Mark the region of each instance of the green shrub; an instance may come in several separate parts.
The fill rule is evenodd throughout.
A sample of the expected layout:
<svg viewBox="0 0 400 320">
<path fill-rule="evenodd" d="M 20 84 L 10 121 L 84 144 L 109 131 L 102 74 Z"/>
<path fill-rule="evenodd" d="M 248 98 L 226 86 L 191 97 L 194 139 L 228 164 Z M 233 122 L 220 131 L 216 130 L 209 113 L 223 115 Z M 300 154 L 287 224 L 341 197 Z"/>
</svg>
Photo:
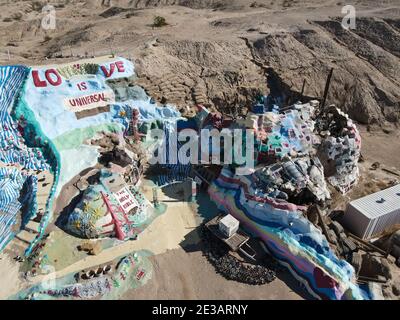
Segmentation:
<svg viewBox="0 0 400 320">
<path fill-rule="evenodd" d="M 161 16 L 155 16 L 153 22 L 153 27 L 162 27 L 168 25 L 168 23 L 167 23 L 165 18 Z"/>
</svg>

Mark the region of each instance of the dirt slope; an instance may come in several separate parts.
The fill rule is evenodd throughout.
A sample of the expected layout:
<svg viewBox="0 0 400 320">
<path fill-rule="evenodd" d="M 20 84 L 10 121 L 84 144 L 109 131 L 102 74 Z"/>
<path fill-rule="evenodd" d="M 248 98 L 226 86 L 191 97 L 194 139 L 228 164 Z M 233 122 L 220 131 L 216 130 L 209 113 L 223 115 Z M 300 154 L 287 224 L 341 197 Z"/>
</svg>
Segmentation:
<svg viewBox="0 0 400 320">
<path fill-rule="evenodd" d="M 298 98 L 304 79 L 306 84 L 304 93 L 306 97 L 318 98 L 322 96 L 326 78 L 330 68 L 335 68 L 329 97 L 329 103 L 336 103 L 361 124 L 375 124 L 389 130 L 397 127 L 400 119 L 400 18 L 400 4 L 394 0 L 378 4 L 374 1 L 349 1 L 357 10 L 356 30 L 346 31 L 341 25 L 343 3 L 335 1 L 301 1 L 279 0 L 272 1 L 228 0 L 86 0 L 61 1 L 50 1 L 56 8 L 57 27 L 54 31 L 41 29 L 42 7 L 47 1 L 0 1 L 0 62 L 46 63 L 74 59 L 79 56 L 108 54 L 112 52 L 136 59 L 139 73 L 139 81 L 147 91 L 161 101 L 174 102 L 181 108 L 194 103 L 202 103 L 226 111 L 236 105 L 244 106 L 260 92 L 266 92 L 292 101 Z M 162 28 L 153 28 L 151 24 L 156 14 L 165 17 L 169 25 Z"/>
</svg>

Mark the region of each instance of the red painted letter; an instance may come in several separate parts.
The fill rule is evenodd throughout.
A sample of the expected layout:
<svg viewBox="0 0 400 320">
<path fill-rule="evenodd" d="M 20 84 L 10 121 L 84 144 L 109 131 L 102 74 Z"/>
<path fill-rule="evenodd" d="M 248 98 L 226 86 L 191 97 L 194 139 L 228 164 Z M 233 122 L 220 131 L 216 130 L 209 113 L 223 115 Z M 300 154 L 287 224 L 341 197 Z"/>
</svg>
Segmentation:
<svg viewBox="0 0 400 320">
<path fill-rule="evenodd" d="M 87 90 L 87 86 L 85 82 L 80 82 L 82 83 L 78 83 L 77 86 L 80 91 L 82 91 Z"/>
<path fill-rule="evenodd" d="M 115 63 L 119 72 L 125 72 L 125 70 L 123 61 L 118 61 Z"/>
<path fill-rule="evenodd" d="M 37 87 L 47 87 L 47 85 L 46 81 L 42 80 L 40 80 L 38 71 L 37 70 L 33 70 L 32 72 L 33 82 L 36 88 Z"/>
<path fill-rule="evenodd" d="M 111 64 L 110 65 L 110 71 L 107 71 L 107 70 L 105 66 L 101 66 L 101 68 L 106 78 L 109 78 L 114 72 L 115 68 L 115 64 L 113 63 Z"/>
<path fill-rule="evenodd" d="M 58 86 L 62 83 L 62 79 L 61 77 L 55 69 L 48 69 L 50 70 L 46 70 L 45 75 L 47 80 L 50 84 L 54 86 Z M 53 80 L 50 75 L 53 74 L 58 78 L 55 80 Z"/>
</svg>

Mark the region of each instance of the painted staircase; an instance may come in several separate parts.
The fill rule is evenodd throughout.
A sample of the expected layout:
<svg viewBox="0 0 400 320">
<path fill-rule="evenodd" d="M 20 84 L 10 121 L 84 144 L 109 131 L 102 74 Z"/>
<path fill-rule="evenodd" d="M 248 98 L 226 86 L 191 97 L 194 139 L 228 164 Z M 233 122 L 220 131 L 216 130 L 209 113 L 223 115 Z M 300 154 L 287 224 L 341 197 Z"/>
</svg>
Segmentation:
<svg viewBox="0 0 400 320">
<path fill-rule="evenodd" d="M 26 225 L 14 238 L 10 243 L 10 247 L 17 251 L 22 255 L 27 248 L 31 242 L 33 242 L 39 233 L 41 217 L 40 214 L 46 211 L 47 200 L 49 196 L 51 187 L 53 186 L 54 177 L 52 173 L 48 171 L 43 171 L 38 174 L 38 178 L 37 197 L 36 199 L 37 203 L 37 211 L 38 215 L 29 221 Z"/>
</svg>

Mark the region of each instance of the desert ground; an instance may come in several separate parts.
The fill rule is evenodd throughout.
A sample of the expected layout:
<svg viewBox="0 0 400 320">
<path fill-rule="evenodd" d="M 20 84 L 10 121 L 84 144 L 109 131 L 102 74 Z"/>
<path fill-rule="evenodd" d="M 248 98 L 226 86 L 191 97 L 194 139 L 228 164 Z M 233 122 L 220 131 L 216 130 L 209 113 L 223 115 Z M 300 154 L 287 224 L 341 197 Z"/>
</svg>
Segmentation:
<svg viewBox="0 0 400 320">
<path fill-rule="evenodd" d="M 298 99 L 305 79 L 304 97 L 321 99 L 328 71 L 335 68 L 327 101 L 345 110 L 358 124 L 363 139 L 362 146 L 361 180 L 352 192 L 336 199 L 335 209 L 343 209 L 346 202 L 377 190 L 400 177 L 379 169 L 371 172 L 370 167 L 374 161 L 395 172 L 400 172 L 400 132 L 398 128 L 400 119 L 400 2 L 395 0 L 378 2 L 367 0 L 356 1 L 224 0 L 131 0 L 99 1 L 95 0 L 45 1 L 0 1 L 0 63 L 38 65 L 60 63 L 86 57 L 114 54 L 128 58 L 135 62 L 138 82 L 157 101 L 173 103 L 184 113 L 198 102 L 227 114 L 249 105 L 258 93 L 281 92 L 282 98 L 292 102 Z M 250 286 L 229 281 L 218 275 L 202 254 L 195 229 L 199 218 L 191 207 L 183 203 L 171 203 L 167 213 L 160 217 L 134 243 L 127 243 L 118 248 L 118 253 L 103 251 L 99 256 L 86 258 L 73 267 L 61 271 L 60 275 L 87 265 L 107 261 L 111 257 L 143 247 L 153 252 L 154 276 L 143 288 L 124 294 L 124 299 L 302 299 L 309 298 L 288 273 L 278 273 L 277 280 L 262 286 Z M 6 275 L 0 287 L 0 299 L 19 290 L 18 267 L 6 251 L 0 254 L 0 274 Z M 350 3 L 356 8 L 357 26 L 355 30 L 345 31 L 341 28 L 342 7 Z M 43 5 L 48 2 L 54 6 L 56 15 L 56 29 L 44 30 L 41 26 Z M 155 16 L 165 17 L 167 25 L 159 28 L 151 26 Z"/>
</svg>

